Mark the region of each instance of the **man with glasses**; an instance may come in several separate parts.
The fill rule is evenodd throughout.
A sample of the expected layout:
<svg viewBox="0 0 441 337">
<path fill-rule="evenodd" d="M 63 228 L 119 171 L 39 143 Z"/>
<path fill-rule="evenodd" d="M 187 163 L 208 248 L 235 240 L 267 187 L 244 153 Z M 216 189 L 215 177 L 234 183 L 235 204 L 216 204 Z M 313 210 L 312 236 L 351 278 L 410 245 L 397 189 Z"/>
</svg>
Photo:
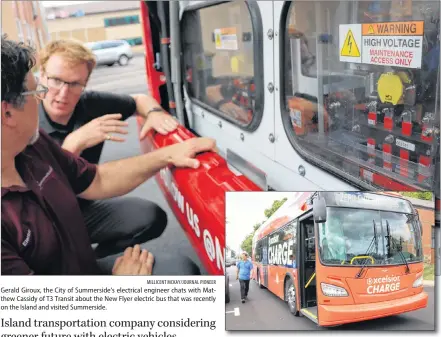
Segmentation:
<svg viewBox="0 0 441 337">
<path fill-rule="evenodd" d="M 122 95 L 105 92 L 85 91 L 85 87 L 96 64 L 94 54 L 79 42 L 68 40 L 56 40 L 48 43 L 39 55 L 40 65 L 40 82 L 48 88 L 48 93 L 39 106 L 40 127 L 65 149 L 82 157 L 93 164 L 98 164 L 105 141 L 124 142 L 122 135 L 127 134 L 127 118 L 137 113 L 147 119 L 141 131 L 140 138 L 144 138 L 149 130 L 153 129 L 162 134 L 175 130 L 178 124 L 172 116 L 164 111 L 152 97 L 143 94 L 135 95 Z M 123 251 L 128 246 L 149 241 L 158 237 L 163 233 L 167 224 L 167 215 L 158 205 L 146 199 L 125 196 L 112 199 L 92 202 L 79 199 L 80 204 L 92 242 L 99 244 L 95 251 L 98 257 L 102 257 Z"/>
<path fill-rule="evenodd" d="M 97 259 L 91 245 L 90 236 L 77 200 L 77 196 L 87 200 L 100 200 L 128 193 L 167 165 L 196 168 L 201 164 L 194 157 L 197 153 L 214 149 L 215 141 L 205 138 L 196 138 L 143 155 L 97 165 L 88 162 L 84 159 L 63 149 L 43 131 L 38 132 L 38 99 L 44 99 L 49 92 L 46 86 L 37 83 L 31 71 L 35 64 L 33 51 L 24 45 L 8 40 L 2 35 L 1 46 L 1 117 L 2 121 L 1 166 L 2 191 L 1 226 L 1 270 L 3 275 L 59 274 L 80 275 L 112 274 L 119 275 L 191 275 L 200 273 L 197 268 L 188 258 L 176 253 L 168 259 L 158 253 L 154 258 L 151 253 L 137 245 L 125 249 L 124 254 L 111 256 L 103 261 Z"/>
</svg>

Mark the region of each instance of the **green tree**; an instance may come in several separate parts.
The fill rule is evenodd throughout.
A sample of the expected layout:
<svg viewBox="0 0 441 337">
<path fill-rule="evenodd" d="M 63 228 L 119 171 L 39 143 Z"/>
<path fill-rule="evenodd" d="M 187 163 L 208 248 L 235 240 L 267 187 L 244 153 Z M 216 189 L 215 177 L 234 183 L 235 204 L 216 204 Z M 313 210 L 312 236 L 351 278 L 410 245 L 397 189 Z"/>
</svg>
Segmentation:
<svg viewBox="0 0 441 337">
<path fill-rule="evenodd" d="M 263 223 L 256 223 L 253 227 L 253 231 L 245 237 L 241 244 L 241 249 L 246 252 L 251 256 L 252 252 L 252 242 L 254 235 L 258 229 L 259 229 L 262 224 Z M 282 206 L 287 199 L 288 198 L 284 198 L 280 200 L 274 200 L 272 205 L 271 207 L 264 210 L 264 215 L 268 218 Z"/>
<path fill-rule="evenodd" d="M 432 192 L 400 192 L 401 195 L 410 197 L 423 200 L 432 200 Z"/>
<path fill-rule="evenodd" d="M 252 254 L 252 242 L 254 235 L 261 225 L 263 223 L 256 223 L 253 227 L 253 231 L 245 237 L 240 246 L 242 250 L 246 252 L 251 256 Z"/>
<path fill-rule="evenodd" d="M 287 199 L 288 198 L 284 198 L 280 200 L 275 200 L 270 208 L 266 209 L 265 209 L 264 213 L 267 218 L 268 218 L 282 206 Z"/>
</svg>

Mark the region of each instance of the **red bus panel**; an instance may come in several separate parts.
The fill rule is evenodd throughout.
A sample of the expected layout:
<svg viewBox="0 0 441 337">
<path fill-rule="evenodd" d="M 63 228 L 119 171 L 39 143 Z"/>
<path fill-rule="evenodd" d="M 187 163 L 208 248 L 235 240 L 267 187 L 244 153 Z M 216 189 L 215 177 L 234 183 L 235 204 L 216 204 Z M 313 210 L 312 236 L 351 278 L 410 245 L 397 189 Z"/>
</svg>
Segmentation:
<svg viewBox="0 0 441 337">
<path fill-rule="evenodd" d="M 225 271 L 225 192 L 232 191 L 261 191 L 260 188 L 243 175 L 237 175 L 228 168 L 227 163 L 222 157 L 214 152 L 198 154 L 197 158 L 201 164 L 198 169 L 168 167 L 162 170 L 156 175 L 156 179 L 174 214 L 184 230 L 192 245 L 207 271 L 210 275 L 224 275 Z M 146 139 L 140 143 L 144 153 L 181 142 L 196 136 L 181 126 L 175 131 L 165 136 L 160 134 L 153 135 L 150 133 Z M 143 120 L 139 117 L 137 126 L 141 127 Z"/>
</svg>

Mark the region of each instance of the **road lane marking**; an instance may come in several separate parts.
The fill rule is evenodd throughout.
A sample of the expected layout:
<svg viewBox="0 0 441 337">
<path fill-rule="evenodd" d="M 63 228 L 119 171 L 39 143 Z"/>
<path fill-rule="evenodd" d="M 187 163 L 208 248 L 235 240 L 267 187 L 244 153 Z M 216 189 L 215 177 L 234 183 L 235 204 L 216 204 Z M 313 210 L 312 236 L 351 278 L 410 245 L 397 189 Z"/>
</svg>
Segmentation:
<svg viewBox="0 0 441 337">
<path fill-rule="evenodd" d="M 232 311 L 227 311 L 226 314 L 229 313 L 234 313 L 234 316 L 240 316 L 240 311 L 238 307 L 237 307 Z"/>
</svg>

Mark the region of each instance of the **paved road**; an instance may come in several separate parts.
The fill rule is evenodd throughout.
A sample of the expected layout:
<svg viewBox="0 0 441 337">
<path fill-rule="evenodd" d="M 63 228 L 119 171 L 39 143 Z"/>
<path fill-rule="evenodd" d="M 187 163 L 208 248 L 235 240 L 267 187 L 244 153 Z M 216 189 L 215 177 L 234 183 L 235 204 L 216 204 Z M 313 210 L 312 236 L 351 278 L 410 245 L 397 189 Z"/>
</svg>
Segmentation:
<svg viewBox="0 0 441 337">
<path fill-rule="evenodd" d="M 162 207 L 168 213 L 168 227 L 160 238 L 150 241 L 145 246 L 154 253 L 174 251 L 177 254 L 185 254 L 189 256 L 199 265 L 204 275 L 206 273 L 199 261 L 184 233 L 167 203 L 154 179 L 150 179 L 129 194 L 130 195 L 149 199 Z M 116 65 L 109 67 L 106 66 L 95 69 L 89 82 L 88 89 L 92 90 L 106 91 L 126 94 L 143 93 L 147 93 L 146 78 L 144 60 L 142 56 L 136 56 L 126 68 Z M 141 153 L 140 146 L 137 137 L 137 127 L 135 118 L 129 118 L 129 132 L 124 143 L 114 143 L 110 142 L 105 144 L 101 161 L 102 162 L 124 158 L 131 156 L 137 155 Z"/>
<path fill-rule="evenodd" d="M 240 292 L 239 283 L 235 278 L 236 269 L 234 266 L 226 269 L 230 276 L 230 302 L 226 306 L 226 330 L 327 330 L 319 326 L 305 317 L 295 317 L 289 311 L 286 303 L 271 293 L 266 289 L 260 289 L 254 281 L 250 281 L 250 288 L 248 296 L 248 302 L 242 304 L 240 301 Z M 429 300 L 427 308 L 405 314 L 357 323 L 348 324 L 333 328 L 333 330 L 413 330 L 434 330 L 434 326 L 435 312 L 434 308 L 435 302 L 434 287 L 425 287 L 425 291 L 429 294 Z"/>
<path fill-rule="evenodd" d="M 107 91 L 126 94 L 145 93 L 147 92 L 147 78 L 146 76 L 144 59 L 142 55 L 136 55 L 127 66 L 120 66 L 116 64 L 110 67 L 106 66 L 98 66 L 93 73 L 88 86 L 91 89 L 103 91 Z"/>
</svg>

